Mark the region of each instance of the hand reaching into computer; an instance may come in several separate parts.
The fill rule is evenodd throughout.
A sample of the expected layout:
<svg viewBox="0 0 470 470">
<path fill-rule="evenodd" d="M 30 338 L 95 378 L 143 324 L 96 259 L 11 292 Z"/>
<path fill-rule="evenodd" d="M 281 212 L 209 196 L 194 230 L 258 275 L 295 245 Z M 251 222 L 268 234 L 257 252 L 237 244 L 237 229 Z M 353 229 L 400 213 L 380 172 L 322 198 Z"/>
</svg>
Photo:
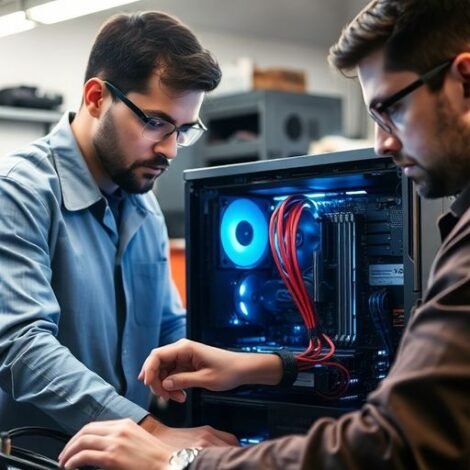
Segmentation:
<svg viewBox="0 0 470 470">
<path fill-rule="evenodd" d="M 183 403 L 186 399 L 185 388 L 199 387 L 214 391 L 228 390 L 246 384 L 255 384 L 275 385 L 281 380 L 282 372 L 282 363 L 278 356 L 271 354 L 247 353 L 239 353 L 216 348 L 193 341 L 184 339 L 172 344 L 154 349 L 147 358 L 139 375 L 139 379 L 149 386 L 154 393 L 165 399 L 171 399 Z"/>
<path fill-rule="evenodd" d="M 86 465 L 94 466 L 105 469 L 124 470 L 158 468 L 166 468 L 171 454 L 176 448 L 170 447 L 129 419 L 111 421 L 95 422 L 88 424 L 72 437 L 59 456 L 60 466 L 66 468 L 77 468 Z"/>
<path fill-rule="evenodd" d="M 195 428 L 168 428 L 150 417 L 151 423 L 154 427 L 140 425 L 129 419 L 95 422 L 85 425 L 78 433 L 73 436 L 64 448 L 59 457 L 59 462 L 62 467 L 69 468 L 77 468 L 85 465 L 94 466 L 104 469 L 121 470 L 146 469 L 167 469 L 170 454 L 179 448 L 190 447 L 229 446 L 239 446 L 238 440 L 231 434 L 217 430 L 209 426 L 203 426 Z"/>
</svg>

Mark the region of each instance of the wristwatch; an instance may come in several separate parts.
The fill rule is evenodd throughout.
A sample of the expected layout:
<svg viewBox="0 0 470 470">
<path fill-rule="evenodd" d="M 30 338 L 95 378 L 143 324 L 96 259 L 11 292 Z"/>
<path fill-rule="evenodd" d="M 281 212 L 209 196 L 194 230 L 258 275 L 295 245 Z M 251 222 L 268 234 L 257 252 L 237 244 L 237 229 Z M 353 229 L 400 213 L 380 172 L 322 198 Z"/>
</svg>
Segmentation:
<svg viewBox="0 0 470 470">
<path fill-rule="evenodd" d="M 185 470 L 189 469 L 190 465 L 202 449 L 203 448 L 184 448 L 173 452 L 170 457 L 168 463 L 169 464 L 168 469 L 171 470 Z"/>
</svg>

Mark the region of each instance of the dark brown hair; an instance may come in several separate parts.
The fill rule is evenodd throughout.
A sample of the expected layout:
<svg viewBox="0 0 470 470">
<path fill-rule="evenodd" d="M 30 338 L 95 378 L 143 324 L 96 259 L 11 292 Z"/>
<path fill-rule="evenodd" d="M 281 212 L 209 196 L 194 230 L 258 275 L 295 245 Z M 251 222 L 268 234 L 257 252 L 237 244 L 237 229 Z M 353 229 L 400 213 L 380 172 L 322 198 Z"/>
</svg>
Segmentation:
<svg viewBox="0 0 470 470">
<path fill-rule="evenodd" d="M 377 50 L 383 48 L 385 59 L 385 69 L 389 71 L 400 71 L 407 70 L 422 74 L 445 60 L 453 58 L 459 53 L 470 49 L 470 0 L 372 0 L 343 31 L 337 43 L 330 48 L 329 63 L 344 73 L 356 67 L 359 62 Z"/>
<path fill-rule="evenodd" d="M 97 77 L 111 81 L 125 93 L 130 91 L 145 92 L 151 75 L 157 72 L 163 84 L 176 91 L 211 91 L 220 83 L 221 71 L 216 61 L 209 51 L 203 48 L 191 30 L 174 17 L 161 12 L 150 11 L 131 14 L 120 14 L 112 17 L 101 28 L 96 38 L 90 54 L 85 76 L 85 81 L 93 77 Z"/>
</svg>

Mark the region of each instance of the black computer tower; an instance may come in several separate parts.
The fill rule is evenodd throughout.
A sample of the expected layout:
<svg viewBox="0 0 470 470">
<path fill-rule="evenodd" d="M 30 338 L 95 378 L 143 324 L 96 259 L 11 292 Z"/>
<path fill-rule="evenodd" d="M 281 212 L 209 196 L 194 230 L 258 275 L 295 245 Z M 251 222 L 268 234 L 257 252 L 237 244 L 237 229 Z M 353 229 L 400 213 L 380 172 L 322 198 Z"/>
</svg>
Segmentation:
<svg viewBox="0 0 470 470">
<path fill-rule="evenodd" d="M 377 157 L 371 149 L 270 160 L 185 171 L 188 327 L 189 338 L 226 349 L 264 353 L 283 348 L 301 355 L 314 334 L 326 334 L 334 344 L 335 354 L 331 361 L 340 365 L 320 364 L 302 371 L 292 387 L 247 386 L 221 393 L 195 389 L 190 396 L 190 425 L 208 424 L 234 433 L 246 444 L 290 433 L 305 432 L 318 417 L 339 415 L 361 407 L 367 396 L 387 374 L 413 305 L 422 296 L 429 267 L 440 242 L 433 222 L 446 205 L 442 200 L 421 202 L 411 181 L 407 180 L 389 157 Z M 296 281 L 317 313 L 316 331 L 306 327 L 299 307 L 284 281 L 286 264 L 292 262 L 300 274 Z M 290 251 L 277 267 L 273 254 L 278 253 L 283 239 L 289 237 Z M 288 212 L 280 213 L 281 204 L 296 212 L 294 219 L 289 219 Z M 279 218 L 286 218 L 286 231 L 279 228 Z M 348 375 L 338 373 L 338 367 L 345 369 Z"/>
</svg>

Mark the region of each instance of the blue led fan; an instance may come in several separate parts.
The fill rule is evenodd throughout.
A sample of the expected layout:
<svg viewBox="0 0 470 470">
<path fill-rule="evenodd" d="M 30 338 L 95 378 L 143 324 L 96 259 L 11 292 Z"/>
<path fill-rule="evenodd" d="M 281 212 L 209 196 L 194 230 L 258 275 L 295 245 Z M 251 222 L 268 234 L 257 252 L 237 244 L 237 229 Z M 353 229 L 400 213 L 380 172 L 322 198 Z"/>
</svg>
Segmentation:
<svg viewBox="0 0 470 470">
<path fill-rule="evenodd" d="M 252 268 L 259 264 L 264 257 L 268 247 L 268 224 L 266 216 L 258 204 L 249 199 L 242 198 L 238 199 L 234 199 L 227 207 L 223 213 L 220 228 L 220 236 L 223 250 L 228 259 L 236 266 L 240 268 Z"/>
<path fill-rule="evenodd" d="M 266 282 L 266 278 L 258 271 L 251 271 L 246 274 L 244 274 L 234 289 L 234 299 L 235 309 L 239 316 L 241 318 L 246 321 L 255 323 L 262 322 L 264 315 L 264 310 L 262 302 L 263 296 L 263 288 Z"/>
</svg>

